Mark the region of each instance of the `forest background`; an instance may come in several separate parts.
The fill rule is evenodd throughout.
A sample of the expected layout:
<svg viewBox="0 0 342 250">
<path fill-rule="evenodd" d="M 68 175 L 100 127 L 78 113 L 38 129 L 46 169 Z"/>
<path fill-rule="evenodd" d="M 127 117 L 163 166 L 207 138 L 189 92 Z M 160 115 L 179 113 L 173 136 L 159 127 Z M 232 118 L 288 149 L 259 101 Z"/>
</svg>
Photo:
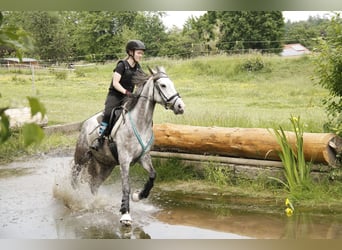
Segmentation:
<svg viewBox="0 0 342 250">
<path fill-rule="evenodd" d="M 285 20 L 281 11 L 209 11 L 199 17 L 190 16 L 185 22 L 182 29 L 177 27 L 167 28 L 163 22 L 166 12 L 117 11 L 4 11 L 3 27 L 17 26 L 31 35 L 35 49 L 25 51 L 24 56 L 34 58 L 52 64 L 80 61 L 102 62 L 119 59 L 125 56 L 124 46 L 127 41 L 133 38 L 143 40 L 147 48 L 146 57 L 160 57 L 187 58 L 206 55 L 233 53 L 244 53 L 254 49 L 264 53 L 277 53 L 281 52 L 283 44 L 294 43 L 300 43 L 312 51 L 318 43 L 317 37 L 324 37 L 329 20 L 318 16 L 310 16 L 307 21 L 291 22 Z M 2 46 L 0 50 L 0 58 L 13 56 L 15 50 Z"/>
</svg>

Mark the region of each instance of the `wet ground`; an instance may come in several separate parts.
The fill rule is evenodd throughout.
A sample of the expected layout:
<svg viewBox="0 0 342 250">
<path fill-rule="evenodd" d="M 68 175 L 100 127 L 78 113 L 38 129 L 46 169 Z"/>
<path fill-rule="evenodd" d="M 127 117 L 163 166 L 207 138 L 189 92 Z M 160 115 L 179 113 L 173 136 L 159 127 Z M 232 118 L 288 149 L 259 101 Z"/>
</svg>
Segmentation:
<svg viewBox="0 0 342 250">
<path fill-rule="evenodd" d="M 23 239 L 110 239 L 125 238 L 138 239 L 142 238 L 153 239 L 230 239 L 253 238 L 271 239 L 288 238 L 342 238 L 342 214 L 332 213 L 316 215 L 308 213 L 296 213 L 291 217 L 284 216 L 283 207 L 264 201 L 264 208 L 260 203 L 256 206 L 240 197 L 234 197 L 214 193 L 202 194 L 190 194 L 186 192 L 172 191 L 163 191 L 157 187 L 150 198 L 143 201 L 131 203 L 132 227 L 122 227 L 119 222 L 119 211 L 121 196 L 121 182 L 111 183 L 101 186 L 98 195 L 92 196 L 87 185 L 81 185 L 80 189 L 75 191 L 70 185 L 69 174 L 72 157 L 46 155 L 41 157 L 0 166 L 0 238 Z M 275 206 L 270 211 L 270 206 Z"/>
</svg>

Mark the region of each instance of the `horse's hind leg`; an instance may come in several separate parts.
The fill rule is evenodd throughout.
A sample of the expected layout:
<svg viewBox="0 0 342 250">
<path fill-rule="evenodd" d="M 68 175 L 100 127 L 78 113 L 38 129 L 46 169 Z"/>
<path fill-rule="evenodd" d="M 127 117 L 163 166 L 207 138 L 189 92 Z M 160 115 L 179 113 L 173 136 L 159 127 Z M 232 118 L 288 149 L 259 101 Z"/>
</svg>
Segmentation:
<svg viewBox="0 0 342 250">
<path fill-rule="evenodd" d="M 92 161 L 88 168 L 88 172 L 90 176 L 89 184 L 92 194 L 96 195 L 95 194 L 97 193 L 98 189 L 104 181 L 108 178 L 112 171 L 115 165 L 108 166 L 100 163 L 95 160 L 92 160 Z"/>
<path fill-rule="evenodd" d="M 80 156 L 75 154 L 74 159 L 72 166 L 71 173 L 71 184 L 74 189 L 76 189 L 79 183 L 79 176 L 81 171 L 91 159 L 91 155 L 92 156 L 90 151 L 87 151 L 82 158 Z"/>
<path fill-rule="evenodd" d="M 152 164 L 151 156 L 149 154 L 145 154 L 141 159 L 140 162 L 144 169 L 148 171 L 149 175 L 149 179 L 148 180 L 145 184 L 143 190 L 133 193 L 132 197 L 133 201 L 137 201 L 148 197 L 150 192 L 153 187 L 155 178 L 156 178 L 156 172 Z"/>
</svg>

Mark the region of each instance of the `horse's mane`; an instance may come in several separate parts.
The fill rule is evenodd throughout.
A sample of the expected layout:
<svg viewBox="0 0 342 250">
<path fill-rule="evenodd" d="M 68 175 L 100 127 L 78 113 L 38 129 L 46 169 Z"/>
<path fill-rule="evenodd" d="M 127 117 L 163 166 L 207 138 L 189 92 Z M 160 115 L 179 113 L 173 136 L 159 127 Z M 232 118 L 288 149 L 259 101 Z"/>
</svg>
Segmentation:
<svg viewBox="0 0 342 250">
<path fill-rule="evenodd" d="M 136 87 L 136 88 L 132 97 L 125 97 L 124 102 L 125 109 L 129 111 L 132 110 L 137 103 L 140 95 L 142 91 L 145 84 L 150 77 L 152 75 L 147 75 L 146 73 L 141 70 L 140 70 L 133 76 L 132 81 L 132 82 Z M 158 74 L 166 74 L 165 71 L 164 67 L 157 67 L 155 72 L 149 68 L 151 74 L 153 75 L 154 79 L 160 75 Z"/>
<path fill-rule="evenodd" d="M 132 83 L 136 86 L 134 93 L 134 95 L 130 97 L 125 97 L 123 104 L 128 111 L 132 110 L 138 101 L 138 97 L 139 97 L 143 89 L 145 83 L 146 83 L 150 76 L 145 73 L 144 72 L 139 70 L 133 77 L 132 79 Z"/>
</svg>

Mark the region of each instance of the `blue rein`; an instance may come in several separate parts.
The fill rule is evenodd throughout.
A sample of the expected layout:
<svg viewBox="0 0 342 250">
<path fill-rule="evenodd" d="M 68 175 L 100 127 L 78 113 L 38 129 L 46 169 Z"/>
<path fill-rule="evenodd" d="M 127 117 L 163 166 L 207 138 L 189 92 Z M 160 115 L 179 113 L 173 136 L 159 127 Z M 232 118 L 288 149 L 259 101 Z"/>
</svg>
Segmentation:
<svg viewBox="0 0 342 250">
<path fill-rule="evenodd" d="M 152 134 L 151 137 L 149 141 L 146 146 L 138 132 L 134 123 L 131 116 L 131 112 L 128 112 L 129 119 L 133 129 L 135 135 L 138 140 L 140 145 L 141 145 L 142 149 L 142 151 L 138 158 L 139 159 L 145 154 L 147 150 L 153 143 L 154 139 L 154 134 L 152 130 Z"/>
</svg>

